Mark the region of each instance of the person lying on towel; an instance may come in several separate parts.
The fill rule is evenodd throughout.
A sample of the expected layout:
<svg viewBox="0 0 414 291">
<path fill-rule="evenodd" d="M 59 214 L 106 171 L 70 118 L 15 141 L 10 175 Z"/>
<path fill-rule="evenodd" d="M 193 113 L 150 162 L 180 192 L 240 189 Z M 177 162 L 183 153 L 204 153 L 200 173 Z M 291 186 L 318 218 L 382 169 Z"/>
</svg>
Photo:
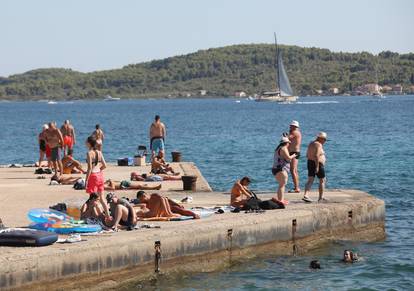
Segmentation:
<svg viewBox="0 0 414 291">
<path fill-rule="evenodd" d="M 156 174 L 148 174 L 142 173 L 144 174 L 139 174 L 136 172 L 132 172 L 131 175 L 130 180 L 133 181 L 137 181 L 154 182 L 158 182 L 170 180 L 181 180 L 181 177 L 176 175 L 160 174 L 154 175 Z"/>
<path fill-rule="evenodd" d="M 168 198 L 161 195 L 157 193 L 152 194 L 148 194 L 144 191 L 138 191 L 137 196 L 137 201 L 140 202 L 136 205 L 142 208 L 137 214 L 139 216 L 143 218 L 164 217 L 170 218 L 174 217 L 187 216 L 191 216 L 195 219 L 200 219 L 199 215 L 191 211 L 186 209 L 182 206 Z"/>
<path fill-rule="evenodd" d="M 121 190 L 160 190 L 161 188 L 161 184 L 160 184 L 153 186 L 143 185 L 136 183 L 132 183 L 126 180 L 120 181 L 115 181 L 110 179 L 104 182 L 104 189 L 108 191 Z"/>
</svg>

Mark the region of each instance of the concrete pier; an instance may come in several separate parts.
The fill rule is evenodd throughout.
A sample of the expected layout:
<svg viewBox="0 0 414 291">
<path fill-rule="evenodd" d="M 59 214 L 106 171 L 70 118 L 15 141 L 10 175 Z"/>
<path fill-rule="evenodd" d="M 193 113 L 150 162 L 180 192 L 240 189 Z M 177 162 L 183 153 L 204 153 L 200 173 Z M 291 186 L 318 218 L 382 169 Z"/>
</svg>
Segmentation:
<svg viewBox="0 0 414 291">
<path fill-rule="evenodd" d="M 143 279 L 153 276 L 156 268 L 155 259 L 155 244 L 160 242 L 161 258 L 159 266 L 161 273 L 210 271 L 228 265 L 231 261 L 266 253 L 285 255 L 301 254 L 324 243 L 334 240 L 376 241 L 385 238 L 384 222 L 385 218 L 385 207 L 384 202 L 364 192 L 353 190 L 330 190 L 325 194 L 330 203 L 316 204 L 306 204 L 302 202 L 300 194 L 287 194 L 286 198 L 291 201 L 286 210 L 274 210 L 263 213 L 234 213 L 216 214 L 206 219 L 175 222 L 152 222 L 161 229 L 141 229 L 128 232 L 124 231 L 96 236 L 84 236 L 85 241 L 74 244 L 55 244 L 51 246 L 39 248 L 20 248 L 0 247 L 0 289 L 17 288 L 61 289 L 86 288 L 97 289 L 114 288 L 131 280 Z M 21 226 L 29 223 L 26 217 L 27 210 L 36 207 L 45 207 L 60 202 L 69 197 L 87 195 L 82 191 L 75 191 L 69 186 L 47 186 L 47 180 L 37 180 L 33 174 L 34 168 L 20 168 L 18 169 L 0 169 L 0 216 L 7 226 Z M 199 178 L 198 189 L 206 191 L 190 194 L 195 200 L 186 207 L 225 205 L 229 203 L 230 196 L 225 193 L 209 192 L 210 188 L 195 166 L 190 163 L 174 164 L 186 174 L 196 174 Z M 163 188 L 160 192 L 172 198 L 182 198 L 189 193 L 179 191 L 182 187 L 181 182 L 163 182 Z M 106 173 L 106 177 L 120 180 L 128 178 L 130 171 L 136 169 L 111 166 Z M 122 191 L 122 196 L 133 197 L 134 191 Z M 270 198 L 273 193 L 265 193 L 258 195 L 264 199 Z M 312 193 L 311 198 L 316 199 L 317 193 Z M 143 173 L 146 169 L 137 169 Z"/>
</svg>

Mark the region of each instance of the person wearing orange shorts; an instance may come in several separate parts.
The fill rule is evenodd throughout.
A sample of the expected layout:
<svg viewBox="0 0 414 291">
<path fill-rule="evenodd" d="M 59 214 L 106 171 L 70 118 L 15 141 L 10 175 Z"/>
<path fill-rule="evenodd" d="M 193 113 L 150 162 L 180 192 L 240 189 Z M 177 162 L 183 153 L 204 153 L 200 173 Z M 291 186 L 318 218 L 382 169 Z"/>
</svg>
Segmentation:
<svg viewBox="0 0 414 291">
<path fill-rule="evenodd" d="M 73 153 L 73 148 L 76 142 L 76 137 L 74 127 L 71 125 L 69 120 L 65 120 L 64 123 L 61 128 L 61 132 L 63 136 L 64 142 L 63 147 L 64 151 L 64 155 Z"/>
</svg>

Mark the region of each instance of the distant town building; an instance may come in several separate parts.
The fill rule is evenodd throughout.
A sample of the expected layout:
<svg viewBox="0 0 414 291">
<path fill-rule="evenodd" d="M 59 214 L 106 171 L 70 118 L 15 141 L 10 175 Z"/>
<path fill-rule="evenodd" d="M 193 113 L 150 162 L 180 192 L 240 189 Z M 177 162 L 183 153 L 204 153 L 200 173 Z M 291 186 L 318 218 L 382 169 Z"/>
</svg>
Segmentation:
<svg viewBox="0 0 414 291">
<path fill-rule="evenodd" d="M 339 93 L 339 89 L 335 87 L 333 87 L 329 89 L 329 92 L 334 95 L 337 95 Z"/>
<path fill-rule="evenodd" d="M 393 85 L 392 88 L 392 89 L 391 93 L 394 94 L 402 94 L 403 89 L 402 85 L 398 84 L 397 85 Z"/>
<path fill-rule="evenodd" d="M 392 91 L 392 87 L 387 85 L 383 85 L 385 86 L 382 86 L 382 92 L 388 92 Z"/>
<path fill-rule="evenodd" d="M 316 92 L 318 95 L 322 95 L 323 94 L 323 90 L 316 90 Z"/>
<path fill-rule="evenodd" d="M 234 93 L 235 97 L 245 97 L 248 95 L 243 91 L 237 91 Z"/>
<path fill-rule="evenodd" d="M 207 91 L 205 90 L 199 90 L 199 95 L 201 96 L 205 96 L 207 93 Z"/>
<path fill-rule="evenodd" d="M 410 86 L 409 91 L 410 94 L 414 94 L 414 85 L 412 86 Z"/>
<path fill-rule="evenodd" d="M 382 88 L 378 84 L 374 83 L 370 83 L 368 84 L 362 85 L 355 88 L 354 91 L 356 94 L 361 95 L 366 95 L 380 92 Z"/>
</svg>

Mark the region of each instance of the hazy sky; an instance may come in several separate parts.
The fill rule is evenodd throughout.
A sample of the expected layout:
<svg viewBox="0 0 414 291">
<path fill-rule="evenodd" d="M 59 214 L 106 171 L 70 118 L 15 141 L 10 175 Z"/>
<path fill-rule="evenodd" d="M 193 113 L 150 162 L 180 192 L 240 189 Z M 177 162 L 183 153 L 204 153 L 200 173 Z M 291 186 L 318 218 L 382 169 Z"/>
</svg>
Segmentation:
<svg viewBox="0 0 414 291">
<path fill-rule="evenodd" d="M 401 52 L 414 52 L 414 0 L 340 0 L 292 0 L 276 1 L 210 0 L 206 1 L 188 0 L 150 0 L 145 1 L 119 0 L 108 1 L 104 0 L 0 0 L 0 76 L 6 76 L 37 68 L 52 67 L 64 67 L 86 72 L 96 70 L 118 68 L 128 64 L 193 52 L 202 49 L 242 43 L 271 43 L 273 39 L 273 31 L 277 32 L 280 43 L 300 46 L 328 48 L 335 51 L 367 51 L 375 53 L 385 50 Z"/>
</svg>

